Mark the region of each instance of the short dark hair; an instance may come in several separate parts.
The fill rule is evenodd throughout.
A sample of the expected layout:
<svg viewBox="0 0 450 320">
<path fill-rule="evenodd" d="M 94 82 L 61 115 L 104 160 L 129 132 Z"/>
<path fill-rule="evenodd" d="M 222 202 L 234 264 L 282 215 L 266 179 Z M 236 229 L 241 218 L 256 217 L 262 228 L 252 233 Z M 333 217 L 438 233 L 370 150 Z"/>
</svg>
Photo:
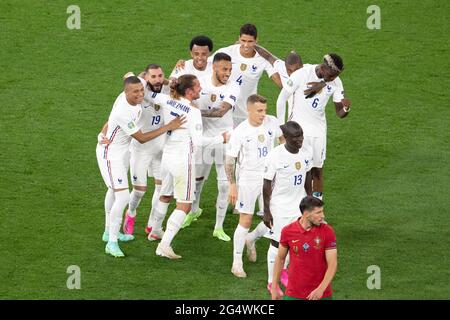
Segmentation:
<svg viewBox="0 0 450 320">
<path fill-rule="evenodd" d="M 301 134 L 303 134 L 303 130 L 301 126 L 295 121 L 287 121 L 285 124 L 281 125 L 280 124 L 280 129 L 281 129 L 284 136 L 291 134 L 293 133 L 291 132 L 301 132 Z"/>
<path fill-rule="evenodd" d="M 342 71 L 344 70 L 344 66 L 342 58 L 338 55 L 334 53 L 329 53 L 329 55 L 333 60 L 334 63 L 338 69 Z"/>
<path fill-rule="evenodd" d="M 231 58 L 228 54 L 221 52 L 215 54 L 213 59 L 213 63 L 224 60 L 226 61 L 230 61 L 231 63 L 232 59 Z"/>
<path fill-rule="evenodd" d="M 285 59 L 285 63 L 288 65 L 293 65 L 298 64 L 302 65 L 302 61 L 300 55 L 293 51 L 287 55 Z"/>
<path fill-rule="evenodd" d="M 187 88 L 188 89 L 190 89 L 194 87 L 194 80 L 198 78 L 194 75 L 190 74 L 186 74 L 179 77 L 179 78 L 172 81 L 170 87 L 172 91 L 171 93 L 172 97 L 172 98 L 177 99 L 181 96 L 185 96 Z"/>
<path fill-rule="evenodd" d="M 257 29 L 255 25 L 253 24 L 248 23 L 241 26 L 240 31 L 240 36 L 244 35 L 242 34 L 253 36 L 256 40 L 257 36 Z"/>
<path fill-rule="evenodd" d="M 208 37 L 203 35 L 200 35 L 193 38 L 190 43 L 190 49 L 191 51 L 194 45 L 201 46 L 208 46 L 209 51 L 212 51 L 213 49 L 213 44 L 212 40 Z"/>
<path fill-rule="evenodd" d="M 130 84 L 134 84 L 141 83 L 141 80 L 136 76 L 129 76 L 131 77 L 127 77 L 124 81 L 124 86 L 126 86 Z"/>
<path fill-rule="evenodd" d="M 315 197 L 311 196 L 306 196 L 301 200 L 300 205 L 299 207 L 302 214 L 306 211 L 309 211 L 315 208 L 320 208 L 324 206 L 324 202 L 321 200 Z"/>
<path fill-rule="evenodd" d="M 148 70 L 153 69 L 157 69 L 161 68 L 161 66 L 157 64 L 150 64 L 146 67 L 145 72 L 148 72 Z"/>
<path fill-rule="evenodd" d="M 267 99 L 263 96 L 257 94 L 253 94 L 249 96 L 247 100 L 247 105 L 251 103 L 252 104 L 254 104 L 258 102 L 261 103 L 267 103 Z"/>
</svg>

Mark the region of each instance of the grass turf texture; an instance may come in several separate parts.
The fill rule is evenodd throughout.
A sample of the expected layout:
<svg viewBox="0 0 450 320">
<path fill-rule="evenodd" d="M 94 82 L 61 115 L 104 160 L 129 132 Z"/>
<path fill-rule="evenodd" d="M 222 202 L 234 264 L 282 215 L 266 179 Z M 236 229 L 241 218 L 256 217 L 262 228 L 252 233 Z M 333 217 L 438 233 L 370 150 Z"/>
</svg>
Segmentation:
<svg viewBox="0 0 450 320">
<path fill-rule="evenodd" d="M 366 26 L 368 1 L 285 1 L 276 4 L 272 1 L 259 1 L 257 6 L 236 1 L 217 2 L 147 1 L 75 1 L 81 7 L 81 30 L 67 30 L 66 25 L 68 1 L 6 1 L 0 3 L 1 46 L 0 55 L 0 85 L 2 150 L 0 166 L 3 240 L 0 244 L 0 299 L 268 299 L 266 262 L 267 238 L 258 242 L 258 263 L 250 264 L 244 258 L 248 279 L 238 279 L 231 275 L 232 242 L 225 243 L 212 237 L 216 191 L 214 173 L 204 188 L 201 207 L 205 210 L 200 220 L 178 234 L 173 244 L 175 251 L 183 256 L 182 261 L 171 261 L 155 256 L 156 243 L 149 243 L 144 236 L 143 228 L 148 218 L 150 195 L 142 202 L 137 219 L 137 241 L 121 245 L 127 256 L 121 260 L 105 255 L 101 238 L 104 222 L 103 202 L 105 190 L 95 159 L 96 136 L 107 117 L 115 98 L 121 90 L 121 77 L 127 70 L 139 71 L 150 62 L 161 63 L 167 76 L 178 58 L 188 58 L 189 39 L 198 34 L 208 34 L 214 41 L 215 49 L 232 44 L 237 39 L 240 25 L 249 21 L 257 24 L 260 43 L 281 58 L 291 49 L 296 49 L 306 63 L 320 63 L 323 53 L 336 52 L 342 56 L 346 67 L 341 77 L 348 97 L 353 100 L 353 109 L 347 120 L 336 119 L 331 102 L 328 107 L 328 148 L 325 175 L 325 196 L 327 220 L 335 229 L 338 238 L 339 268 L 334 281 L 335 299 L 441 299 L 450 297 L 448 245 L 450 200 L 447 195 L 450 167 L 448 89 L 450 83 L 445 64 L 449 49 L 448 20 L 445 13 L 450 11 L 448 1 L 378 1 L 381 11 L 382 30 L 368 30 Z M 381 290 L 367 290 L 367 270 L 371 264 L 381 267 Z M 81 290 L 68 290 L 66 268 L 77 264 L 81 269 Z M 265 75 L 260 83 L 259 92 L 268 97 L 272 115 L 278 91 Z M 237 223 L 237 215 L 228 214 L 224 228 L 231 237 Z"/>
</svg>

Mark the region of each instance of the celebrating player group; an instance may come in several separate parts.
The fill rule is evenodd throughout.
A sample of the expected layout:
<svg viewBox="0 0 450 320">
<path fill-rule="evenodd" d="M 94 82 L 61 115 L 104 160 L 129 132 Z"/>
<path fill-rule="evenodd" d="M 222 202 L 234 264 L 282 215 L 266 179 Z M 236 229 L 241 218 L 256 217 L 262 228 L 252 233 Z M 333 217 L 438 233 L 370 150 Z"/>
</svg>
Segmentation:
<svg viewBox="0 0 450 320">
<path fill-rule="evenodd" d="M 332 95 L 337 117 L 343 118 L 349 115 L 351 101 L 344 97 L 343 83 L 339 77 L 344 67 L 342 59 L 336 54 L 325 54 L 320 64 L 303 64 L 299 53 L 289 52 L 283 62 L 257 43 L 257 28 L 252 24 L 245 24 L 240 29 L 239 39 L 237 43 L 213 52 L 213 42 L 208 36 L 195 36 L 190 43 L 191 60 L 178 60 L 168 79 L 159 64 L 152 63 L 137 75 L 129 71 L 124 77 L 124 89 L 115 100 L 110 114 L 99 135 L 96 150 L 98 165 L 107 190 L 104 201 L 105 215 L 105 228 L 102 239 L 106 243 L 105 252 L 115 257 L 125 257 L 118 243 L 133 240 L 137 209 L 147 190 L 148 177 L 152 177 L 155 184 L 148 221 L 145 230 L 150 241 L 159 241 L 155 255 L 173 259 L 182 258 L 171 248 L 179 229 L 188 227 L 201 216 L 201 192 L 214 164 L 217 175 L 216 221 L 211 235 L 221 241 L 232 241 L 223 228 L 229 204 L 234 205 L 234 211 L 239 214 L 239 222 L 234 232 L 231 273 L 238 278 L 247 277 L 243 261 L 244 247 L 250 263 L 257 260 L 255 242 L 264 235 L 272 240 L 267 253 L 268 275 L 268 289 L 274 299 L 283 296 L 302 299 L 318 299 L 331 297 L 330 284 L 336 270 L 336 241 L 333 229 L 323 219 L 323 168 L 326 157 L 326 141 L 327 129 L 325 108 Z M 256 91 L 264 70 L 280 91 L 277 99 L 276 116 L 267 115 L 267 99 Z M 262 221 L 250 232 L 256 206 L 263 217 Z M 176 201 L 175 209 L 171 212 L 164 229 L 163 224 L 172 199 Z M 304 275 L 312 264 L 320 275 Z M 285 294 L 280 288 L 279 280 L 286 288 Z M 133 186 L 130 193 L 129 180 Z"/>
</svg>

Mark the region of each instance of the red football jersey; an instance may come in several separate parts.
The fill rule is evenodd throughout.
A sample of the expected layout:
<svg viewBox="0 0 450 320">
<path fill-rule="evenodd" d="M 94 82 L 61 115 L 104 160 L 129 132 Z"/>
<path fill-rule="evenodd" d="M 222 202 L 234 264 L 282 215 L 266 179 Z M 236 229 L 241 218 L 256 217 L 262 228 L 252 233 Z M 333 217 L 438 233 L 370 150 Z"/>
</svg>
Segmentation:
<svg viewBox="0 0 450 320">
<path fill-rule="evenodd" d="M 290 262 L 288 271 L 289 277 L 288 286 L 286 290 L 286 295 L 291 297 L 305 299 L 315 289 L 319 286 L 323 279 L 327 269 L 327 264 L 325 254 L 325 250 L 330 249 L 336 249 L 336 237 L 332 227 L 327 224 L 322 224 L 318 227 L 314 226 L 308 231 L 303 228 L 298 220 L 283 228 L 281 233 L 280 244 L 289 248 Z M 332 295 L 332 289 L 330 284 L 324 292 L 322 299 Z"/>
</svg>

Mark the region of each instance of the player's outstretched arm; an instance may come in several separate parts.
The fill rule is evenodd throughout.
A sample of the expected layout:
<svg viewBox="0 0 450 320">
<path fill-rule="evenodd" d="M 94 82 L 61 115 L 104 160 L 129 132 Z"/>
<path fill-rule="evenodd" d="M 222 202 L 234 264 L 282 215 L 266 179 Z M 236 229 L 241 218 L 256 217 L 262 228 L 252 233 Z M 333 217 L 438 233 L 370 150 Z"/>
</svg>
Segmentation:
<svg viewBox="0 0 450 320">
<path fill-rule="evenodd" d="M 225 169 L 227 177 L 230 187 L 229 193 L 228 200 L 231 204 L 235 205 L 237 200 L 237 191 L 236 180 L 235 171 L 236 157 L 232 157 L 227 155 L 226 158 Z"/>
<path fill-rule="evenodd" d="M 273 217 L 270 210 L 270 203 L 272 192 L 272 181 L 267 179 L 264 179 L 263 186 L 263 192 L 264 212 L 263 221 L 266 226 L 271 229 L 273 225 Z"/>
<path fill-rule="evenodd" d="M 286 247 L 280 243 L 278 248 L 278 252 L 274 265 L 273 275 L 272 286 L 271 290 L 272 300 L 279 300 L 283 297 L 278 293 L 279 291 L 279 285 L 281 272 L 285 262 L 286 257 L 288 253 L 288 247 Z"/>
<path fill-rule="evenodd" d="M 334 103 L 335 105 L 336 114 L 339 118 L 343 118 L 347 116 L 350 111 L 351 104 L 351 100 L 346 98 L 345 98 L 340 101 L 342 102 L 336 102 Z"/>
<path fill-rule="evenodd" d="M 167 124 L 155 130 L 145 133 L 144 133 L 140 130 L 131 136 L 135 139 L 142 144 L 147 142 L 155 138 L 168 131 L 170 131 L 174 130 L 178 128 L 187 121 L 185 116 L 180 116 L 182 117 L 177 117 L 171 121 Z"/>
<path fill-rule="evenodd" d="M 263 47 L 257 44 L 255 48 L 256 52 L 265 59 L 273 66 L 274 62 L 279 59 L 275 56 L 273 54 Z"/>
<path fill-rule="evenodd" d="M 201 115 L 204 117 L 222 117 L 232 108 L 231 104 L 227 103 L 228 102 L 223 102 L 219 108 L 215 108 L 208 110 L 201 110 Z"/>
</svg>

